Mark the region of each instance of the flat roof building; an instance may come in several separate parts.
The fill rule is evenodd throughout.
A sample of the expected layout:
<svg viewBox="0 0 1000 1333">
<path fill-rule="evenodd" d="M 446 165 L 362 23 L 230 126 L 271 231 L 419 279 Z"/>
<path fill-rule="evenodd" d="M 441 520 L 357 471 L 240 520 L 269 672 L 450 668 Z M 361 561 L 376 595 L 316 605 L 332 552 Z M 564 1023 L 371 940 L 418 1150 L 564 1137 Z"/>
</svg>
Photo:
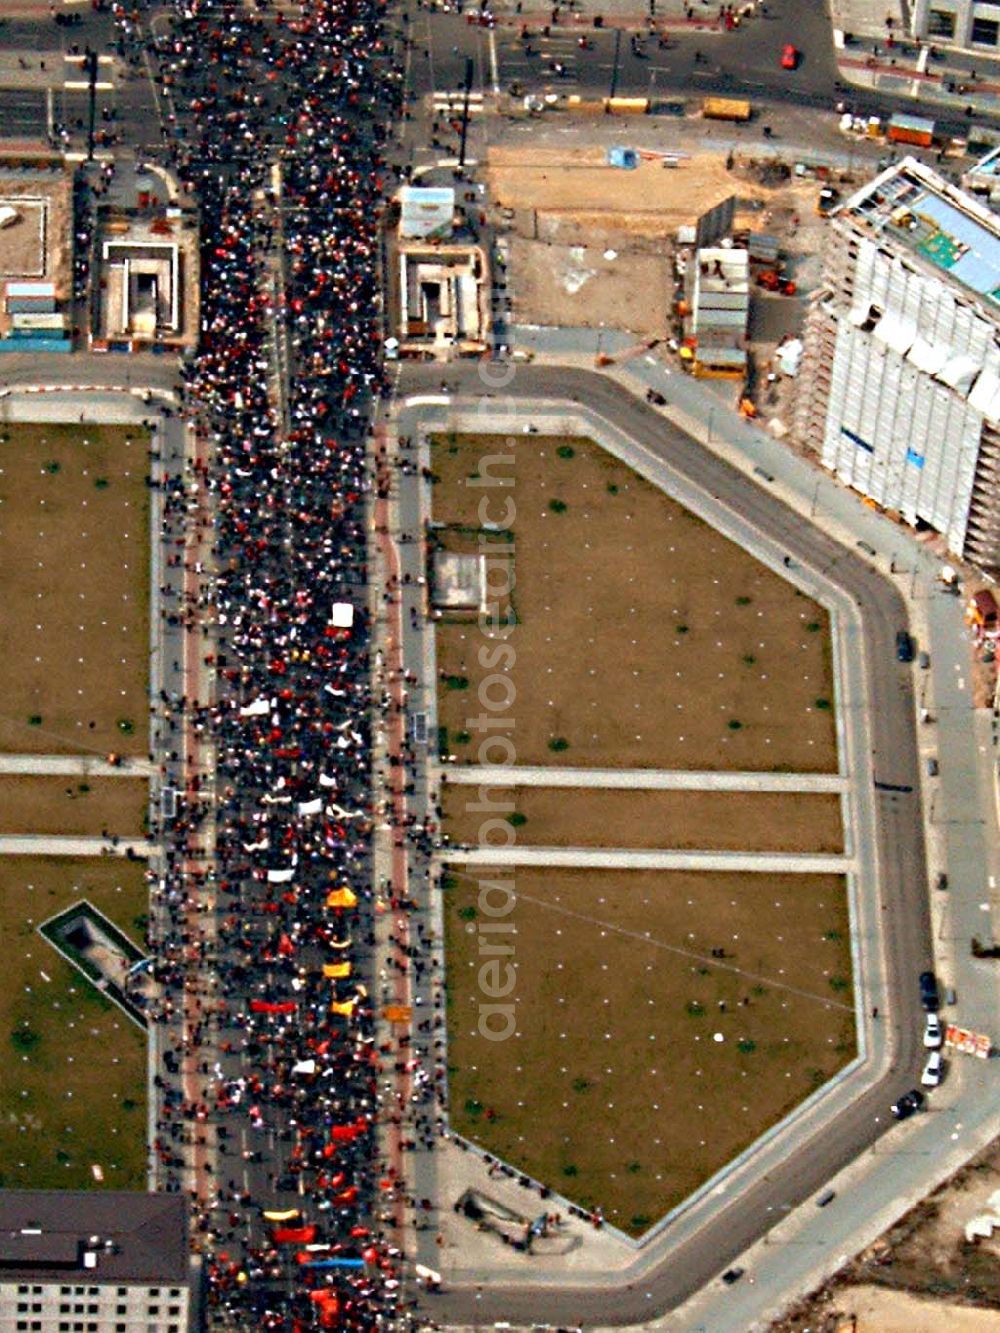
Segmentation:
<svg viewBox="0 0 1000 1333">
<path fill-rule="evenodd" d="M 114 1191 L 4 1190 L 0 1192 L 0 1330 L 52 1333 L 62 1329 L 94 1330 L 101 1333 L 185 1333 L 194 1327 L 191 1268 L 189 1255 L 187 1204 L 183 1195 Z"/>
<path fill-rule="evenodd" d="M 1000 565 L 1000 217 L 917 160 L 906 157 L 853 195 L 833 214 L 824 277 L 807 321 L 797 434 L 842 481 L 912 525 L 941 532 L 952 551 L 986 568 Z"/>
</svg>

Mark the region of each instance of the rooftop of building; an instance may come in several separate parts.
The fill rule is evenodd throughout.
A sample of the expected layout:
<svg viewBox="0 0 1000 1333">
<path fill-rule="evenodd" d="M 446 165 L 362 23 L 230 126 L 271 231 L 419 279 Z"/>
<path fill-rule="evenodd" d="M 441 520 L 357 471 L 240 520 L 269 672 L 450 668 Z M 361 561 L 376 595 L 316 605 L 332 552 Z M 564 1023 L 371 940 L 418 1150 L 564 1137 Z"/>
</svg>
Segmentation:
<svg viewBox="0 0 1000 1333">
<path fill-rule="evenodd" d="M 116 1191 L 0 1190 L 0 1282 L 85 1281 L 89 1284 L 127 1283 L 185 1285 L 189 1280 L 189 1269 L 186 1202 L 182 1195 Z"/>
<path fill-rule="evenodd" d="M 845 201 L 840 212 L 871 231 L 876 237 L 906 250 L 937 271 L 939 275 L 983 299 L 985 306 L 1000 314 L 1000 217 L 967 193 L 953 185 L 928 166 L 909 156 L 886 170 Z"/>
</svg>

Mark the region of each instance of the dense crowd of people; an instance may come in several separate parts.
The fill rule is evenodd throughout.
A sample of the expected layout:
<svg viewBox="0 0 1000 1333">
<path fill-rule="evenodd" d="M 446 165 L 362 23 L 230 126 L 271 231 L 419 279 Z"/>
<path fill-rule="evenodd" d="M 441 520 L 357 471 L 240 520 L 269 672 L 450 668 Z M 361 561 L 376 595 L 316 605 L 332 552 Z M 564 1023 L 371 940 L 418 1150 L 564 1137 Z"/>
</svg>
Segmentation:
<svg viewBox="0 0 1000 1333">
<path fill-rule="evenodd" d="M 170 1187 L 185 1185 L 178 1143 L 219 1144 L 207 1199 L 191 1191 L 205 1255 L 210 1303 L 220 1321 L 240 1327 L 372 1329 L 397 1319 L 399 1254 L 378 1227 L 400 1184 L 379 1162 L 376 1133 L 380 1081 L 371 1000 L 363 980 L 372 934 L 370 720 L 365 530 L 366 446 L 371 405 L 382 392 L 378 219 L 386 183 L 388 126 L 401 109 L 401 74 L 386 44 L 381 0 L 313 0 L 295 21 L 264 5 L 176 0 L 169 29 L 159 24 L 148 49 L 170 109 L 164 146 L 185 189 L 198 200 L 203 228 L 200 349 L 185 369 L 185 411 L 197 445 L 182 474 L 163 480 L 168 522 L 191 525 L 196 491 L 208 499 L 214 591 L 186 608 L 186 628 L 216 672 L 216 697 L 199 699 L 191 680 L 183 706 L 196 743 L 215 756 L 214 779 L 190 767 L 181 808 L 167 832 L 166 872 L 156 889 L 156 974 L 166 996 L 161 1018 L 186 1016 L 181 1039 L 165 1049 L 156 1151 Z M 137 41 L 136 14 L 123 4 L 116 13 L 123 42 Z M 243 1168 L 271 1158 L 271 1170 L 257 1169 L 249 1190 Z M 199 1095 L 177 1077 L 194 1068 Z M 206 617 L 215 620 L 214 642 L 200 635 Z"/>
</svg>

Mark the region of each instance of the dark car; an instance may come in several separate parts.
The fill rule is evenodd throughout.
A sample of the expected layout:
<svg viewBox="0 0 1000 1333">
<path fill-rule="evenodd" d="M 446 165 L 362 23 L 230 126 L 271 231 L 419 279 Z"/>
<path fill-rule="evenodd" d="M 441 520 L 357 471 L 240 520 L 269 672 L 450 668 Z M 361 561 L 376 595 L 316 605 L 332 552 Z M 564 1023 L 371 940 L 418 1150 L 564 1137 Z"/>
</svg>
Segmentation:
<svg viewBox="0 0 1000 1333">
<path fill-rule="evenodd" d="M 897 660 L 902 663 L 911 663 L 914 658 L 914 647 L 912 639 L 908 632 L 904 630 L 899 630 L 896 635 L 896 652 Z"/>
<path fill-rule="evenodd" d="M 931 970 L 920 973 L 919 982 L 921 1003 L 925 1012 L 937 1012 L 940 1007 L 938 987 L 935 975 Z"/>
<path fill-rule="evenodd" d="M 741 1267 L 734 1267 L 727 1270 L 722 1276 L 723 1283 L 727 1285 L 734 1285 L 744 1274 L 745 1270 Z"/>
<path fill-rule="evenodd" d="M 918 1089 L 914 1088 L 899 1098 L 891 1107 L 893 1116 L 900 1121 L 907 1118 L 918 1110 L 923 1104 L 925 1099 L 923 1093 Z"/>
</svg>

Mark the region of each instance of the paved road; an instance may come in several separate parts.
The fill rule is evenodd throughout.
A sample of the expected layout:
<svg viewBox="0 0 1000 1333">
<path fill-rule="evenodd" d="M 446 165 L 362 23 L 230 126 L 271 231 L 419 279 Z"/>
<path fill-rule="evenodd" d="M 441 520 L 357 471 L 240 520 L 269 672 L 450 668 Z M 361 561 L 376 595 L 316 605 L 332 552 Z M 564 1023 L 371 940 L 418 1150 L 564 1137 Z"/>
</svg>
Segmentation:
<svg viewBox="0 0 1000 1333">
<path fill-rule="evenodd" d="M 104 758 L 66 755 L 19 754 L 1 754 L 0 759 L 0 775 L 62 776 L 119 777 L 129 778 L 150 776 L 154 767 L 145 759 L 125 759 L 120 763 L 110 763 Z"/>
<path fill-rule="evenodd" d="M 149 843 L 141 839 L 120 839 L 116 841 L 108 838 L 64 835 L 6 835 L 0 835 L 0 855 L 87 857 L 114 855 L 144 858 L 150 854 L 151 848 Z"/>
<path fill-rule="evenodd" d="M 850 869 L 853 863 L 848 856 L 817 853 L 794 853 L 625 849 L 562 846 L 465 847 L 456 843 L 448 852 L 448 860 L 465 865 L 574 867 L 595 869 L 686 870 L 774 873 L 805 873 L 838 874 Z"/>
<path fill-rule="evenodd" d="M 537 766 L 447 766 L 442 775 L 449 784 L 511 786 L 653 790 L 687 790 L 797 792 L 843 792 L 847 786 L 846 778 L 833 774 L 637 769 L 584 769 Z"/>
<path fill-rule="evenodd" d="M 777 140 L 784 132 L 783 116 L 796 106 L 830 112 L 843 97 L 859 115 L 920 111 L 907 87 L 889 80 L 886 87 L 849 86 L 850 69 L 837 69 L 830 20 L 825 6 L 796 4 L 794 0 L 771 0 L 766 17 L 758 17 L 731 34 L 671 28 L 667 50 L 648 40 L 642 56 L 633 53 L 627 36 L 619 44 L 618 70 L 615 76 L 615 33 L 557 25 L 546 39 L 534 21 L 528 45 L 535 54 L 527 56 L 517 23 L 500 25 L 494 32 L 470 26 L 455 14 L 415 12 L 411 24 L 414 45 L 410 55 L 409 86 L 419 95 L 462 88 L 467 58 L 474 60 L 474 87 L 478 92 L 507 91 L 516 84 L 526 92 L 550 92 L 594 98 L 609 95 L 613 83 L 618 96 L 647 97 L 663 101 L 680 98 L 694 105 L 706 94 L 746 96 L 760 112 L 755 124 L 771 123 Z M 952 108 L 935 107 L 939 129 L 954 135 L 967 135 L 970 121 L 962 114 L 969 98 L 956 97 Z M 780 49 L 791 40 L 803 54 L 796 71 L 780 69 Z M 975 99 L 977 120 L 997 119 L 988 99 Z M 583 52 L 576 43 L 580 31 L 586 31 L 592 48 Z M 553 74 L 553 62 L 567 66 L 564 76 Z M 884 52 L 886 71 L 893 53 Z M 863 57 L 859 46 L 850 51 Z M 862 68 L 865 83 L 872 82 Z"/>
<path fill-rule="evenodd" d="M 553 1322 L 574 1322 L 586 1309 L 587 1323 L 626 1324 L 648 1320 L 652 1314 L 677 1306 L 765 1230 L 778 1209 L 795 1205 L 876 1140 L 885 1128 L 887 1103 L 913 1080 L 921 1059 L 920 1034 L 912 1019 L 915 976 L 931 959 L 911 674 L 895 666 L 893 646 L 896 629 L 906 622 L 905 608 L 895 588 L 849 551 L 802 522 L 800 518 L 617 385 L 588 371 L 524 365 L 517 370 L 517 393 L 532 400 L 582 401 L 762 530 L 767 531 L 797 560 L 817 568 L 837 567 L 837 580 L 859 603 L 868 653 L 866 664 L 873 722 L 872 765 L 908 792 L 876 793 L 889 1004 L 883 1012 L 892 1024 L 893 1054 L 888 1074 L 866 1090 L 804 1152 L 792 1153 L 733 1202 L 720 1203 L 709 1223 L 678 1246 L 639 1289 L 589 1288 L 584 1292 L 562 1283 L 545 1287 L 544 1317 Z M 456 1289 L 434 1308 L 456 1322 L 535 1321 L 543 1308 L 541 1292 L 529 1287 L 512 1287 L 501 1292 Z M 442 369 L 407 366 L 401 372 L 400 390 L 438 392 Z M 483 386 L 476 367 L 449 367 L 444 378 L 449 387 L 482 398 Z"/>
</svg>

